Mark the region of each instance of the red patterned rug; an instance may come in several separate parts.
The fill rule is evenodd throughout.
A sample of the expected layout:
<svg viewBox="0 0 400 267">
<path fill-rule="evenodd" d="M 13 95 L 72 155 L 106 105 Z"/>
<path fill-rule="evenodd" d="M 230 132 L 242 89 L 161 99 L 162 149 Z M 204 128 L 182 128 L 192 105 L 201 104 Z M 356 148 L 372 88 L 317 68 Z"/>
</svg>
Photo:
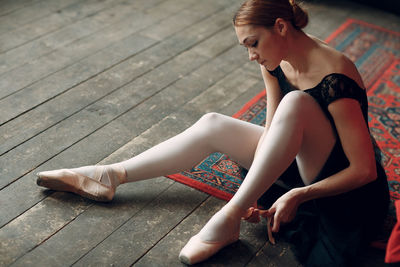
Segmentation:
<svg viewBox="0 0 400 267">
<path fill-rule="evenodd" d="M 391 31 L 360 21 L 349 19 L 325 40 L 331 46 L 344 53 L 355 63 L 361 74 L 368 89 L 369 111 L 369 123 L 371 131 L 381 149 L 382 163 L 387 173 L 392 200 L 400 198 L 400 71 L 400 33 Z M 221 153 L 213 153 L 190 171 L 168 176 L 170 178 L 225 200 L 229 200 L 239 187 L 247 171 Z M 265 122 L 266 108 L 265 89 L 256 96 L 239 111 L 233 117 L 260 125 Z"/>
</svg>

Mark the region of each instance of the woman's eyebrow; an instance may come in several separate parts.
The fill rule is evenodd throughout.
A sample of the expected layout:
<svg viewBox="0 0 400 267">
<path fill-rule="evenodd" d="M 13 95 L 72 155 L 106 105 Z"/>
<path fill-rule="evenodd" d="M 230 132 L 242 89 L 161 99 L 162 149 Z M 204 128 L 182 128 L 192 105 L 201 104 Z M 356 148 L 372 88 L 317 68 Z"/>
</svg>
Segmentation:
<svg viewBox="0 0 400 267">
<path fill-rule="evenodd" d="M 242 43 L 239 44 L 245 46 L 246 46 L 246 41 L 247 43 L 248 39 L 253 37 L 255 36 L 249 36 L 245 38 Z"/>
</svg>

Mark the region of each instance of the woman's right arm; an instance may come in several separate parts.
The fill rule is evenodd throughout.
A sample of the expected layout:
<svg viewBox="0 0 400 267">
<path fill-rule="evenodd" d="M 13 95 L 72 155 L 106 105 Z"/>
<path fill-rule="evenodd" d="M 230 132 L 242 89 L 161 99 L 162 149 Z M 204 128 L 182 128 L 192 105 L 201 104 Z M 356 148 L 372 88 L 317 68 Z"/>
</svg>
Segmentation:
<svg viewBox="0 0 400 267">
<path fill-rule="evenodd" d="M 267 71 L 265 67 L 260 65 L 261 71 L 265 86 L 266 90 L 267 102 L 267 107 L 266 118 L 265 129 L 258 143 L 258 145 L 256 150 L 256 154 L 257 152 L 260 144 L 266 135 L 276 110 L 282 98 L 282 95 L 280 87 L 276 78 Z"/>
</svg>

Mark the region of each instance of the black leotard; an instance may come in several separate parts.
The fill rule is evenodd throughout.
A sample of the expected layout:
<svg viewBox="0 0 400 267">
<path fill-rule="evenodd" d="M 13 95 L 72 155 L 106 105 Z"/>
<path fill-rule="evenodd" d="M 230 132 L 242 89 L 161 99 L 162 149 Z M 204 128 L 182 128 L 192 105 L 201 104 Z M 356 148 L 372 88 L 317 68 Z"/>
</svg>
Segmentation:
<svg viewBox="0 0 400 267">
<path fill-rule="evenodd" d="M 349 192 L 335 196 L 321 198 L 306 202 L 301 205 L 294 220 L 281 229 L 281 236 L 293 244 L 295 253 L 300 261 L 307 266 L 357 266 L 357 255 L 366 243 L 372 240 L 381 227 L 388 210 L 389 198 L 389 193 L 386 175 L 380 163 L 380 156 L 379 149 L 374 141 L 376 156 L 378 177 L 375 181 Z M 303 91 L 312 96 L 319 104 L 331 123 L 332 128 L 337 131 L 332 117 L 328 110 L 328 105 L 338 99 L 343 98 L 351 98 L 357 100 L 360 104 L 365 121 L 368 125 L 368 103 L 366 93 L 356 82 L 344 74 L 333 73 L 324 77 L 317 86 Z M 295 160 L 288 170 L 279 178 L 280 182 L 272 186 L 259 200 L 259 204 L 266 208 L 270 207 L 277 198 L 291 188 L 304 185 L 299 174 Z M 313 183 L 324 179 L 348 167 L 349 163 L 338 137 L 336 143 L 326 163 Z M 271 74 L 277 78 L 283 95 L 297 89 L 292 86 L 286 78 L 279 65 Z M 276 185 L 283 183 L 286 188 Z"/>
</svg>

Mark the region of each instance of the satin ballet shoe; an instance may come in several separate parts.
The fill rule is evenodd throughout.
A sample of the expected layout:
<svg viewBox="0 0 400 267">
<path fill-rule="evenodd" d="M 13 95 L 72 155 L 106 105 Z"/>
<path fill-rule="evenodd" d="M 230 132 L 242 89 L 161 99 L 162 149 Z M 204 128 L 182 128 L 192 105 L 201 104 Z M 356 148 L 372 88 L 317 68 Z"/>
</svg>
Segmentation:
<svg viewBox="0 0 400 267">
<path fill-rule="evenodd" d="M 235 242 L 239 239 L 239 234 L 227 240 L 222 242 L 202 241 L 198 234 L 191 238 L 185 246 L 181 251 L 179 255 L 180 261 L 188 265 L 195 264 L 206 260 L 215 254 L 220 250 L 225 247 Z"/>
<path fill-rule="evenodd" d="M 65 169 L 41 172 L 37 174 L 37 185 L 45 187 L 53 190 L 71 192 L 92 200 L 103 202 L 108 202 L 112 200 L 114 196 L 116 187 L 125 182 L 125 170 L 119 173 L 111 168 L 103 166 L 96 166 L 95 172 L 92 178 L 70 170 L 69 169 Z M 109 177 L 110 185 L 105 184 L 100 181 L 104 173 Z"/>
</svg>

